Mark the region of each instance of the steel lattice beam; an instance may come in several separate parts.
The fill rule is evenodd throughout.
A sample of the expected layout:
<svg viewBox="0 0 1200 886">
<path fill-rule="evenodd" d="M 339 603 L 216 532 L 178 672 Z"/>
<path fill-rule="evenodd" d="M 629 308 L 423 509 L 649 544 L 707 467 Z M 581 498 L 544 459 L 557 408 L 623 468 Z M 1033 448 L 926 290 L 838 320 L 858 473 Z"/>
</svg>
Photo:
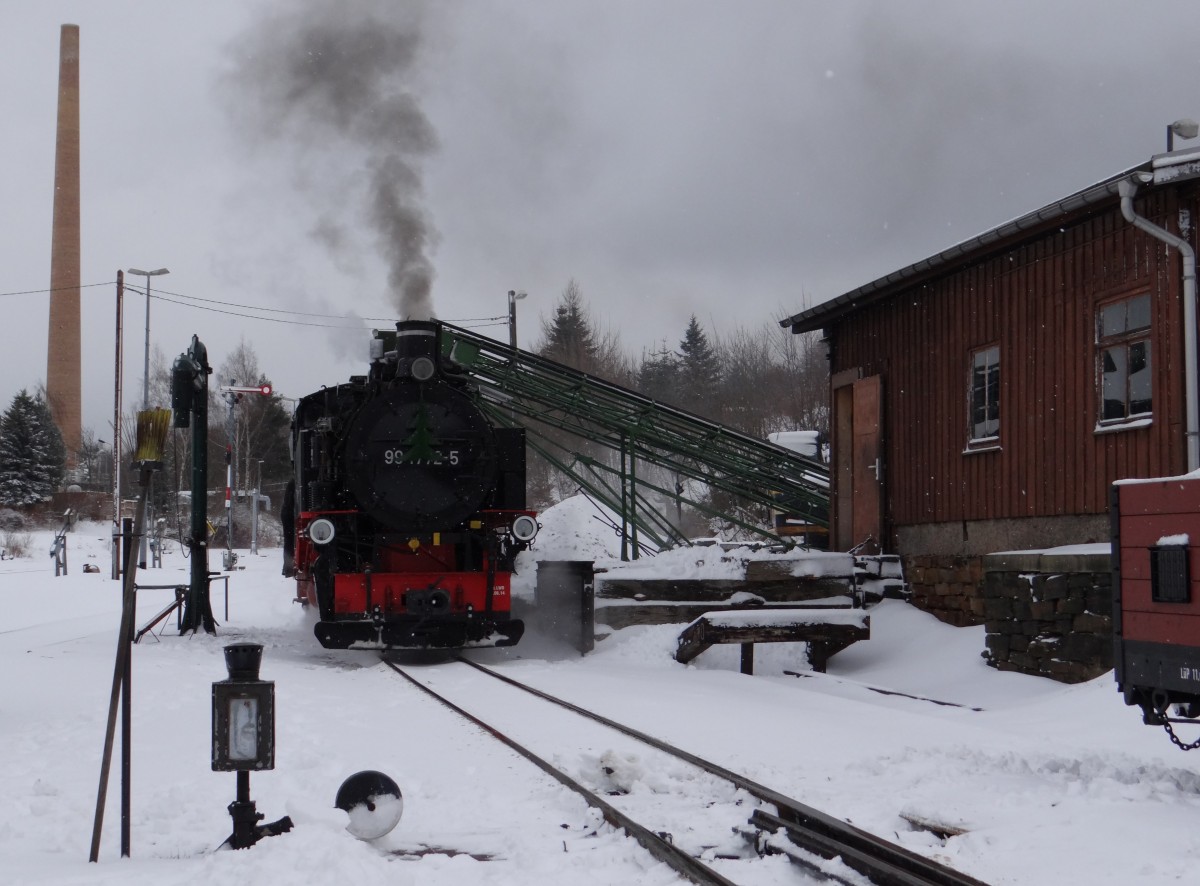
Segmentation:
<svg viewBox="0 0 1200 886">
<path fill-rule="evenodd" d="M 555 428 L 625 455 L 630 461 L 652 464 L 742 500 L 772 509 L 787 501 L 787 510 L 818 526 L 828 526 L 829 472 L 822 463 L 572 368 L 448 324 L 443 324 L 443 352 L 479 384 L 484 407 L 499 421 Z M 640 528 L 658 546 L 682 540 L 682 536 L 635 487 L 629 500 L 633 513 L 623 513 L 621 491 L 629 482 L 628 472 L 572 452 L 569 459 L 551 455 L 548 447 L 556 445 L 542 434 L 536 446 L 557 469 L 570 475 L 587 491 Z M 722 517 L 764 536 L 773 537 L 770 530 L 637 478 L 637 484 L 710 514 Z"/>
</svg>

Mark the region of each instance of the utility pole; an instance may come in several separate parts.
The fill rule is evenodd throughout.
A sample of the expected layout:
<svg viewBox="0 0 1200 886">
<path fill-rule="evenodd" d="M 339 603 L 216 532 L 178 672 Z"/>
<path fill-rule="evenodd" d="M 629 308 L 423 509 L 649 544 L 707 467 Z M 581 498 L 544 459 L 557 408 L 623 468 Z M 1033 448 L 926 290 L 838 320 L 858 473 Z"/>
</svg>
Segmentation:
<svg viewBox="0 0 1200 886">
<path fill-rule="evenodd" d="M 517 325 L 516 301 L 527 297 L 527 293 L 523 291 L 508 290 L 508 320 L 510 344 L 514 351 L 517 349 Z"/>
<path fill-rule="evenodd" d="M 230 386 L 223 386 L 221 390 L 225 397 L 227 407 L 226 418 L 226 435 L 227 441 L 225 458 L 226 462 L 226 492 L 225 499 L 227 538 L 226 551 L 223 558 L 223 567 L 225 571 L 231 571 L 236 563 L 236 558 L 232 550 L 233 528 L 233 509 L 232 505 L 234 461 L 233 449 L 236 431 L 234 416 L 234 407 L 241 396 L 233 391 L 234 380 L 230 379 Z"/>
<path fill-rule="evenodd" d="M 122 378 L 123 347 L 122 340 L 122 314 L 123 310 L 124 272 L 118 269 L 117 274 L 115 346 L 115 379 L 112 453 L 113 495 L 112 560 L 111 579 L 118 580 L 121 575 L 120 540 L 121 518 L 121 447 Z"/>
</svg>

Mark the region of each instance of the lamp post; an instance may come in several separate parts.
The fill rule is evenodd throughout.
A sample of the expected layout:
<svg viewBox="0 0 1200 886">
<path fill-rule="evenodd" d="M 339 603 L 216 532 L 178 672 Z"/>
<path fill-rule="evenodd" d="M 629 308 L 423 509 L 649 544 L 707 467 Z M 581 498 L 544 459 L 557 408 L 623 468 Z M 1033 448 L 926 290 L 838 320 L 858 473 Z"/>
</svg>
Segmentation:
<svg viewBox="0 0 1200 886">
<path fill-rule="evenodd" d="M 91 452 L 88 459 L 88 480 L 91 485 L 97 482 L 97 478 L 101 473 L 100 469 L 101 457 L 103 447 L 107 445 L 107 441 L 97 438 L 95 441 L 96 446 Z"/>
<path fill-rule="evenodd" d="M 508 318 L 510 345 L 515 351 L 517 345 L 516 312 L 516 301 L 526 298 L 527 294 L 525 291 L 518 291 L 510 290 L 508 293 Z"/>
<path fill-rule="evenodd" d="M 164 268 L 148 271 L 131 268 L 126 273 L 146 277 L 145 343 L 144 362 L 143 409 L 149 409 L 148 394 L 150 339 L 150 277 L 169 274 L 168 269 Z"/>
<path fill-rule="evenodd" d="M 259 515 L 259 504 L 261 496 L 262 472 L 263 459 L 257 460 L 258 472 L 258 479 L 253 490 L 251 502 L 251 555 L 258 555 L 258 547 L 257 542 Z"/>
<path fill-rule="evenodd" d="M 1200 135 L 1200 123 L 1194 120 L 1186 118 L 1182 118 L 1168 125 L 1167 130 L 1167 149 L 1168 153 L 1174 150 L 1174 137 L 1177 136 L 1184 139 L 1192 139 Z"/>
<path fill-rule="evenodd" d="M 151 271 L 131 268 L 126 272 L 132 275 L 144 276 L 146 280 L 145 340 L 144 353 L 143 401 L 142 409 L 147 411 L 150 407 L 148 398 L 149 378 L 150 326 L 150 277 L 169 274 L 168 268 L 161 268 Z M 147 538 L 143 536 L 140 543 L 139 552 L 139 568 L 146 568 Z M 149 518 L 153 524 L 153 509 L 151 506 Z"/>
</svg>

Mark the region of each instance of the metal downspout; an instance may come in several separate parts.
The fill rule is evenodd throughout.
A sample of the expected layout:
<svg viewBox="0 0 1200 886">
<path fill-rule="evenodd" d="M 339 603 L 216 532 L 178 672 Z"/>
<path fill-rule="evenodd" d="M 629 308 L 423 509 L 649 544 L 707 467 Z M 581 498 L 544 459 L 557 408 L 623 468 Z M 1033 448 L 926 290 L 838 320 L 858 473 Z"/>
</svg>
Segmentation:
<svg viewBox="0 0 1200 886">
<path fill-rule="evenodd" d="M 1197 389 L 1196 288 L 1196 253 L 1186 240 L 1136 214 L 1133 207 L 1133 199 L 1137 192 L 1139 180 L 1136 176 L 1119 182 L 1121 213 L 1127 221 L 1159 240 L 1180 250 L 1183 261 L 1183 277 L 1185 369 L 1186 433 L 1187 468 L 1189 473 L 1200 469 L 1200 400 Z"/>
</svg>

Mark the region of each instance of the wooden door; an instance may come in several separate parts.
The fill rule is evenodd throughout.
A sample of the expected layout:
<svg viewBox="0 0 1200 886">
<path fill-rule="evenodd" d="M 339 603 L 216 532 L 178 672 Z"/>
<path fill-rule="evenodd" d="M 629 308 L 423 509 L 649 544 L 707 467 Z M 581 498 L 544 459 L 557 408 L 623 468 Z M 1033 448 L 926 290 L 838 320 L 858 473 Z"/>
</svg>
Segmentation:
<svg viewBox="0 0 1200 886">
<path fill-rule="evenodd" d="M 882 513 L 883 491 L 881 432 L 882 385 L 879 375 L 855 380 L 834 390 L 834 424 L 836 459 L 834 478 L 835 502 L 834 517 L 834 549 L 845 551 L 871 537 L 876 541 L 876 546 L 868 546 L 867 550 L 878 550 L 882 540 Z"/>
</svg>

